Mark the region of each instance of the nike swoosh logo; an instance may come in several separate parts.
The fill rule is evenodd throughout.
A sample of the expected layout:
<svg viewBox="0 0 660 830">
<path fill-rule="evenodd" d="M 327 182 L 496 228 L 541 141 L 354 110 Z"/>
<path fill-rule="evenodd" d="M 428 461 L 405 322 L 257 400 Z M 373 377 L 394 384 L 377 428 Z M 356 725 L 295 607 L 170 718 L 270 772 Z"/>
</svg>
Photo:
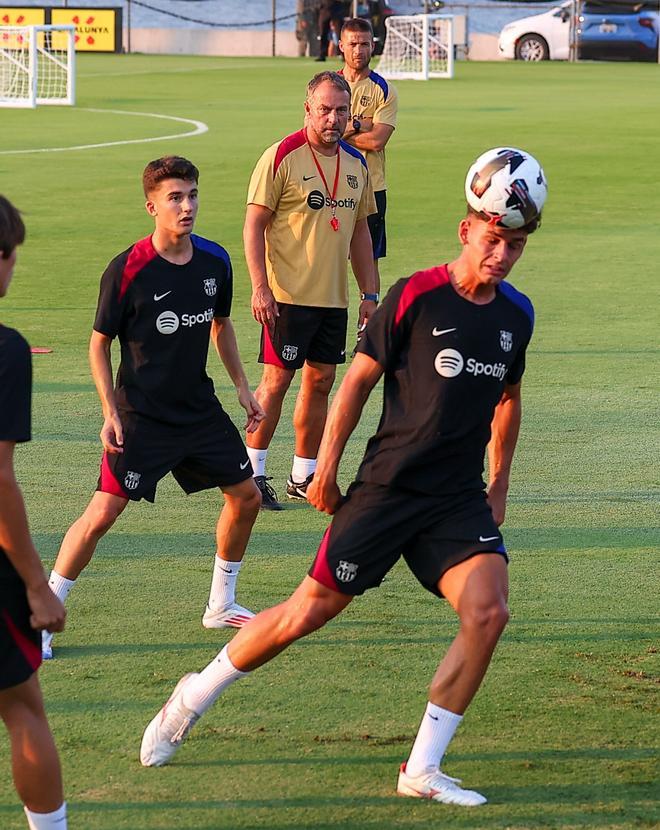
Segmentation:
<svg viewBox="0 0 660 830">
<path fill-rule="evenodd" d="M 164 293 L 160 295 L 154 293 L 154 298 L 153 296 L 154 301 L 158 302 L 159 301 L 173 292 L 171 290 L 169 291 Z"/>
<path fill-rule="evenodd" d="M 449 328 L 441 330 L 434 328 L 432 332 L 433 336 L 437 337 L 457 330 L 456 329 L 455 327 L 453 328 Z"/>
<path fill-rule="evenodd" d="M 304 180 L 302 181 L 307 181 L 316 177 L 315 175 L 309 176 L 305 176 L 303 175 L 302 179 Z"/>
<path fill-rule="evenodd" d="M 433 714 L 428 713 L 429 717 L 434 720 L 438 721 L 439 719 L 439 717 L 435 716 L 431 715 Z"/>
<path fill-rule="evenodd" d="M 483 543 L 486 542 L 495 540 L 499 539 L 499 536 L 495 536 L 487 537 L 479 536 L 479 541 Z"/>
<path fill-rule="evenodd" d="M 246 469 L 246 468 L 250 462 L 249 463 L 249 459 L 243 464 L 239 464 L 240 469 L 242 470 Z"/>
</svg>

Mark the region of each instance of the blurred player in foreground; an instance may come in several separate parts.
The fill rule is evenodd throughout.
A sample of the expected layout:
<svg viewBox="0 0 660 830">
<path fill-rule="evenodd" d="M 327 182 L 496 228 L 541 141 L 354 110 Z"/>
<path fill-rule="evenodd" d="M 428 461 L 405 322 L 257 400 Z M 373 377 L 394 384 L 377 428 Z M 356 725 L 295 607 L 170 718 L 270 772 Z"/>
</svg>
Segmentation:
<svg viewBox="0 0 660 830">
<path fill-rule="evenodd" d="M 22 801 L 30 830 L 66 830 L 67 822 L 59 758 L 48 724 L 37 674 L 41 661 L 41 630 L 62 631 L 65 620 L 65 608 L 50 588 L 41 562 L 31 539 L 22 495 L 14 474 L 13 456 L 16 443 L 29 441 L 31 437 L 31 358 L 28 344 L 18 332 L 0 324 L 0 714 L 10 735 L 14 784 Z M 19 213 L 8 200 L 0 195 L 0 298 L 5 296 L 12 277 L 18 246 L 24 241 L 25 229 Z"/>
<path fill-rule="evenodd" d="M 216 554 L 209 601 L 202 621 L 206 628 L 239 627 L 254 614 L 235 602 L 235 585 L 252 528 L 261 502 L 243 440 L 215 396 L 213 383 L 206 373 L 209 339 L 213 343 L 237 391 L 238 399 L 247 414 L 246 431 L 254 431 L 265 414 L 251 393 L 242 365 L 230 316 L 232 297 L 232 268 L 228 253 L 219 245 L 192 233 L 198 209 L 198 170 L 189 160 L 171 155 L 149 163 L 142 174 L 147 210 L 156 223 L 154 232 L 111 260 L 102 278 L 97 312 L 89 349 L 92 374 L 102 405 L 104 420 L 100 435 L 104 451 L 97 490 L 84 513 L 67 531 L 48 582 L 63 602 L 98 544 L 131 500 L 154 501 L 158 482 L 170 471 L 187 494 L 219 486 L 225 502 L 216 526 Z M 113 386 L 110 345 L 118 336 L 121 348 L 121 363 Z M 52 657 L 51 637 L 44 635 L 43 658 Z"/>
<path fill-rule="evenodd" d="M 504 281 L 524 251 L 529 234 L 537 228 L 546 190 L 541 166 L 520 150 L 496 150 L 468 181 L 480 195 L 504 176 L 507 193 L 501 213 L 476 213 L 471 206 L 457 228 L 462 250 L 456 260 L 398 281 L 368 324 L 353 361 L 332 404 L 321 445 L 317 472 L 308 495 L 311 504 L 333 516 L 308 575 L 288 600 L 255 616 L 201 673 L 183 676 L 167 703 L 146 728 L 141 747 L 141 763 L 151 767 L 167 763 L 196 721 L 227 686 L 275 657 L 291 643 L 325 625 L 366 589 L 378 586 L 401 555 L 424 588 L 448 601 L 460 620 L 459 630 L 433 677 L 427 707 L 409 758 L 400 768 L 397 791 L 401 795 L 472 807 L 487 800 L 440 771 L 445 751 L 481 683 L 508 618 L 507 554 L 499 527 L 504 520 L 511 467 L 521 419 L 521 381 L 533 325 L 533 308 L 528 298 Z M 370 440 L 355 481 L 343 500 L 337 484 L 338 466 L 347 441 L 356 426 L 368 395 L 384 374 L 384 403 L 378 430 Z M 530 187 L 541 195 L 534 202 L 519 171 L 524 163 L 538 184 Z M 486 448 L 489 456 L 489 487 L 482 480 Z"/>
</svg>

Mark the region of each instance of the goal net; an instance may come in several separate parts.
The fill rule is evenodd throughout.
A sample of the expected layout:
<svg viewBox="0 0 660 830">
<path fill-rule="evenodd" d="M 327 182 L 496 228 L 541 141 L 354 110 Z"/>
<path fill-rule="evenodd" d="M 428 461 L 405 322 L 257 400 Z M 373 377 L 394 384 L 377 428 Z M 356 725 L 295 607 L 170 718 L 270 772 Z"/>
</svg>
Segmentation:
<svg viewBox="0 0 660 830">
<path fill-rule="evenodd" d="M 43 104 L 56 104 L 73 105 L 75 101 L 75 26 L 42 25 L 44 26 L 0 26 L 0 107 L 33 107 Z"/>
<path fill-rule="evenodd" d="M 430 78 L 452 78 L 454 69 L 454 36 L 453 17 L 449 15 L 425 14 L 411 16 L 393 15 L 387 18 L 386 23 L 387 31 L 384 50 L 377 68 L 378 73 L 389 79 L 409 79 L 426 80 Z"/>
</svg>

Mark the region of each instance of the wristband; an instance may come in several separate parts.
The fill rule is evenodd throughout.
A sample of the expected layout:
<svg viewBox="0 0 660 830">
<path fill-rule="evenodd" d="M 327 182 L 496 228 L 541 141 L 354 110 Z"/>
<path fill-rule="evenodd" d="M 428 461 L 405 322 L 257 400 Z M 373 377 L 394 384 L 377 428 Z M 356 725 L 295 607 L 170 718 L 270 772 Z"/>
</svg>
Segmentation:
<svg viewBox="0 0 660 830">
<path fill-rule="evenodd" d="M 361 301 L 372 301 L 378 303 L 379 301 L 379 293 L 361 293 L 360 296 Z"/>
</svg>

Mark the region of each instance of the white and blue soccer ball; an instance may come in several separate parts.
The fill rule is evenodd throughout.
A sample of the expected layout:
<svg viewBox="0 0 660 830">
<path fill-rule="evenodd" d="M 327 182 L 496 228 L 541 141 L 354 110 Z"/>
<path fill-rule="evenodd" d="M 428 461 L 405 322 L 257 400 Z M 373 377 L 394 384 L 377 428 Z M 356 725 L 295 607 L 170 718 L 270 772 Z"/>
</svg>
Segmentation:
<svg viewBox="0 0 660 830">
<path fill-rule="evenodd" d="M 468 204 L 475 212 L 499 226 L 511 229 L 521 228 L 539 217 L 545 202 L 548 190 L 545 174 L 539 162 L 527 152 L 514 148 L 501 147 L 489 150 L 478 157 L 468 171 L 465 184 L 465 192 Z"/>
</svg>

